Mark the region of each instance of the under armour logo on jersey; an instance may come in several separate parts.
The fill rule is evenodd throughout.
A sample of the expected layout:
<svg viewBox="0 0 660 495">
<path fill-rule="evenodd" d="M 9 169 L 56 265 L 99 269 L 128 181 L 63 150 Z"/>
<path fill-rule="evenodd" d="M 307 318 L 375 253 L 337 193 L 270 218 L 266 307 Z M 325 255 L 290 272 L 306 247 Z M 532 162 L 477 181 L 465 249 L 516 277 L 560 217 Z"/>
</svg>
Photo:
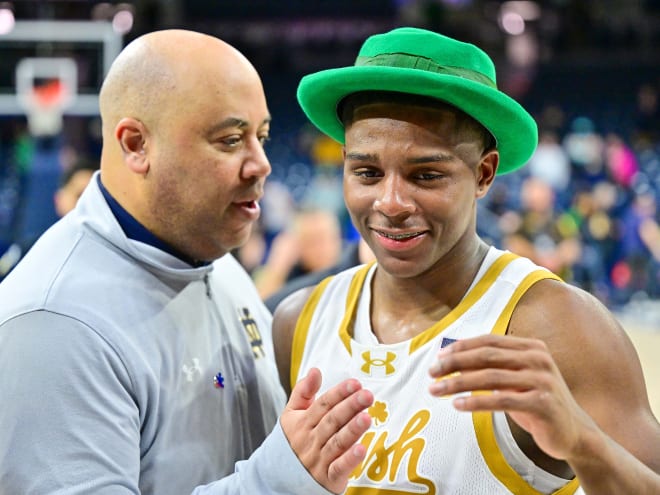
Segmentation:
<svg viewBox="0 0 660 495">
<path fill-rule="evenodd" d="M 372 375 L 373 368 L 379 369 L 384 372 L 385 375 L 392 375 L 396 370 L 393 364 L 397 356 L 394 352 L 387 351 L 384 357 L 372 357 L 372 351 L 366 351 L 362 353 L 362 358 L 364 359 L 364 363 L 361 367 L 361 371 L 369 375 Z"/>
<path fill-rule="evenodd" d="M 252 317 L 248 308 L 244 307 L 239 312 L 239 318 L 248 335 L 254 358 L 265 357 L 265 352 L 263 346 L 263 341 L 256 322 L 254 318 Z"/>
<path fill-rule="evenodd" d="M 202 370 L 200 366 L 199 359 L 197 358 L 193 358 L 191 367 L 185 364 L 182 367 L 182 371 L 186 376 L 187 382 L 192 382 L 196 373 L 201 376 Z"/>
</svg>

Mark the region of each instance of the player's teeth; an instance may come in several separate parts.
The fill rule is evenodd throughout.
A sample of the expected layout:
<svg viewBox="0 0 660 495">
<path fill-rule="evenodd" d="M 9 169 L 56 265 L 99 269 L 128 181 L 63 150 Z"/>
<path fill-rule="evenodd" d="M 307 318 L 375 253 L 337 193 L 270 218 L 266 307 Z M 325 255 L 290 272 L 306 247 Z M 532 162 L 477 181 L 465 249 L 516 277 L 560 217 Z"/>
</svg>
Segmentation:
<svg viewBox="0 0 660 495">
<path fill-rule="evenodd" d="M 404 239 L 411 238 L 417 235 L 416 233 L 408 234 L 390 234 L 384 233 L 384 236 L 395 240 L 399 240 Z"/>
</svg>

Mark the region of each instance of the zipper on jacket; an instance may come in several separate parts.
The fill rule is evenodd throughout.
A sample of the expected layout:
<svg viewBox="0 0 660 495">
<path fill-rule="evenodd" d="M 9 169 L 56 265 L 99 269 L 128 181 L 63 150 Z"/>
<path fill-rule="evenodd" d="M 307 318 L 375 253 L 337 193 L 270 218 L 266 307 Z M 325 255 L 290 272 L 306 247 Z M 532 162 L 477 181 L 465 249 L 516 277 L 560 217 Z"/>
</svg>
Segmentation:
<svg viewBox="0 0 660 495">
<path fill-rule="evenodd" d="M 205 274 L 204 279 L 204 281 L 206 289 L 206 294 L 209 299 L 211 299 L 211 289 L 209 281 L 209 274 Z"/>
</svg>

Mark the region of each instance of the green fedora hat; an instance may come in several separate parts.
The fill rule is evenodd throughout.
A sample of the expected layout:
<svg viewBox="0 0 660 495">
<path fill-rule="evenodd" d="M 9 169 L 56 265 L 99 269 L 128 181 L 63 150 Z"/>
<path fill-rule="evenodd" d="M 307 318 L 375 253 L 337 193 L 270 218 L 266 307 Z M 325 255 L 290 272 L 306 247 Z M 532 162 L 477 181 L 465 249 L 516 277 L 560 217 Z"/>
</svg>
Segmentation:
<svg viewBox="0 0 660 495">
<path fill-rule="evenodd" d="M 521 105 L 497 88 L 494 64 L 487 54 L 478 47 L 423 29 L 405 27 L 369 37 L 362 46 L 354 66 L 325 70 L 302 77 L 297 92 L 298 101 L 310 121 L 322 131 L 340 143 L 344 143 L 344 127 L 338 116 L 338 106 L 342 99 L 353 93 L 370 90 L 391 91 L 432 97 L 448 103 L 460 109 L 482 124 L 495 137 L 500 155 L 499 175 L 514 171 L 526 163 L 536 148 L 538 139 L 536 122 Z"/>
</svg>

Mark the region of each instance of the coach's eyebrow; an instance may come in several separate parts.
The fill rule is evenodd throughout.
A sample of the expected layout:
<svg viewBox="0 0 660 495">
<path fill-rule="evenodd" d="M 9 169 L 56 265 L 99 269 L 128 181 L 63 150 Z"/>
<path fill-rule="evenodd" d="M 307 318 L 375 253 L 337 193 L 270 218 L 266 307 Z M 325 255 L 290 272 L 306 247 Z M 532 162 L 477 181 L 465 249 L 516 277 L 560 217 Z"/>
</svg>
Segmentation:
<svg viewBox="0 0 660 495">
<path fill-rule="evenodd" d="M 249 126 L 249 122 L 243 119 L 238 118 L 234 117 L 229 117 L 214 125 L 209 132 L 214 133 L 229 128 L 237 127 L 242 129 Z M 270 115 L 261 122 L 260 127 L 271 122 L 272 118 Z"/>
</svg>

